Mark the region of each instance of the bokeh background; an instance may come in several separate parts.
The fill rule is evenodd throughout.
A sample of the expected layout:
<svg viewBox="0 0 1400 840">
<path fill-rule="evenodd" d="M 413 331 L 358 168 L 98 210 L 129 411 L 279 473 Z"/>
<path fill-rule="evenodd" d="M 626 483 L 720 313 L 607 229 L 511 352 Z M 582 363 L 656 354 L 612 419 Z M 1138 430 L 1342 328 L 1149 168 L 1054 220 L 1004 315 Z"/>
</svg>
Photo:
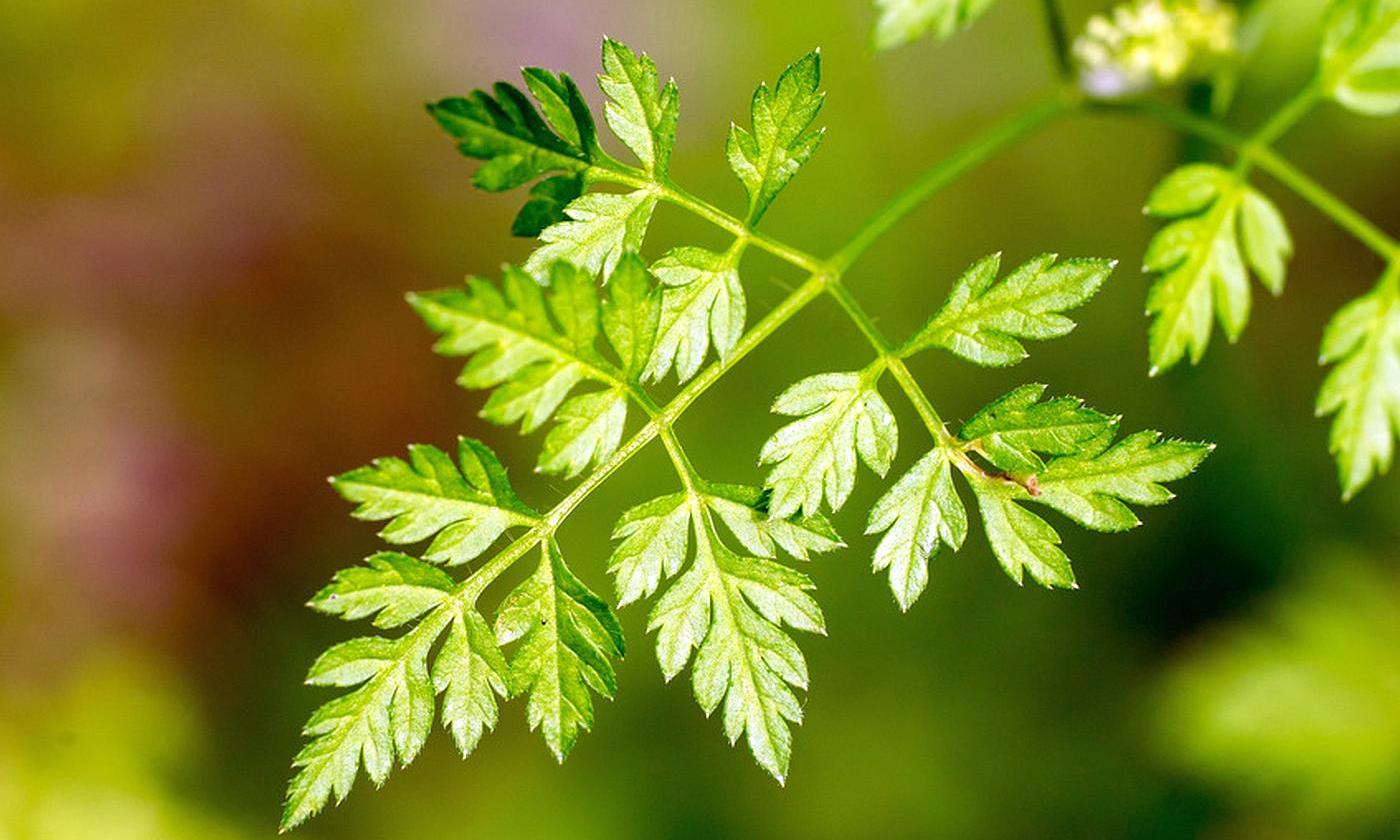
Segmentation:
<svg viewBox="0 0 1400 840">
<path fill-rule="evenodd" d="M 538 444 L 477 420 L 481 397 L 461 391 L 402 296 L 524 257 L 530 245 L 507 234 L 520 195 L 483 195 L 420 105 L 541 63 L 590 80 L 604 32 L 649 51 L 682 88 L 682 123 L 674 170 L 685 185 L 734 209 L 742 195 L 723 163 L 723 136 L 758 82 L 820 44 L 829 94 L 825 145 L 764 221 L 768 231 L 825 254 L 917 171 L 1051 83 L 1037 3 L 1001 0 L 976 28 L 950 41 L 873 55 L 865 0 L 655 2 L 495 0 L 161 2 L 157 0 L 0 0 L 0 838 L 269 838 L 301 724 L 326 693 L 299 685 L 307 663 L 348 628 L 300 606 L 333 573 L 376 548 L 372 527 L 351 521 L 323 478 L 418 441 L 445 445 L 461 432 L 486 439 L 511 464 L 531 464 Z M 1312 418 L 1318 340 L 1329 312 L 1371 286 L 1380 268 L 1364 250 L 1282 189 L 1261 180 L 1289 217 L 1299 250 L 1283 300 L 1260 296 L 1251 328 L 1233 349 L 1220 339 L 1202 366 L 1148 381 L 1139 258 L 1153 226 L 1137 212 L 1149 188 L 1173 163 L 1205 152 L 1156 126 L 1103 117 L 1063 122 L 957 184 L 883 240 L 848 279 L 891 334 L 903 335 L 934 309 L 964 265 L 993 250 L 1017 261 L 1042 251 L 1121 258 L 1122 266 L 1070 338 L 1041 347 L 1016 371 L 984 373 L 941 357 L 918 358 L 916 371 L 946 416 L 957 419 L 1021 381 L 1043 381 L 1143 426 L 1221 444 L 1217 454 L 1135 533 L 1108 538 L 1063 528 L 1083 589 L 1054 593 L 1010 585 L 979 538 L 933 562 L 929 593 L 905 616 L 870 571 L 861 518 L 879 489 L 866 473 L 839 525 L 853 547 L 813 565 L 831 635 L 803 641 L 814 678 L 787 788 L 781 790 L 697 711 L 685 681 L 662 685 L 638 606 L 621 612 L 633 653 L 620 665 L 621 690 L 562 769 L 525 726 L 519 702 L 466 763 L 436 731 L 423 756 L 376 793 L 368 784 L 298 833 L 308 837 L 1028 837 L 1400 837 L 1400 476 L 1380 480 L 1350 505 L 1340 504 L 1322 421 Z M 835 308 L 819 301 L 687 414 L 681 429 L 701 470 L 715 479 L 754 482 L 772 394 L 803 373 L 864 363 L 867 351 Z M 1321 108 L 1281 148 L 1391 232 L 1400 231 L 1400 124 Z M 1274 0 L 1278 19 L 1246 70 L 1231 122 L 1247 130 L 1308 76 L 1321 0 Z M 562 535 L 574 569 L 602 593 L 610 525 L 620 509 L 669 486 L 661 458 L 640 457 L 581 509 Z M 779 299 L 797 278 L 757 259 L 746 279 L 755 312 Z M 663 208 L 652 242 L 715 235 Z M 517 467 L 521 495 L 548 506 L 563 488 Z M 1067 2 L 1074 27 L 1105 4 Z M 902 464 L 920 447 L 905 415 Z"/>
</svg>

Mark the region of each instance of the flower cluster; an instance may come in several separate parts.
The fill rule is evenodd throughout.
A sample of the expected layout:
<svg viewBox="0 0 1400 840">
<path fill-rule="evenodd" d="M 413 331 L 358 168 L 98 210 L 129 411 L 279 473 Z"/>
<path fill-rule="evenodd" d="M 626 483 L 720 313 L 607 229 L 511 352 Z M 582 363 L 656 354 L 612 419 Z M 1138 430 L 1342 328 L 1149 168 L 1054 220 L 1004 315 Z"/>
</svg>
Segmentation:
<svg viewBox="0 0 1400 840">
<path fill-rule="evenodd" d="M 1207 70 L 1236 51 L 1237 12 L 1232 5 L 1214 0 L 1134 0 L 1114 8 L 1110 15 L 1097 15 L 1090 20 L 1085 32 L 1075 41 L 1074 52 L 1081 69 L 1080 84 L 1085 93 L 1098 98 L 1115 98 L 1143 92 L 1155 87 L 1175 83 L 1185 76 Z"/>
</svg>

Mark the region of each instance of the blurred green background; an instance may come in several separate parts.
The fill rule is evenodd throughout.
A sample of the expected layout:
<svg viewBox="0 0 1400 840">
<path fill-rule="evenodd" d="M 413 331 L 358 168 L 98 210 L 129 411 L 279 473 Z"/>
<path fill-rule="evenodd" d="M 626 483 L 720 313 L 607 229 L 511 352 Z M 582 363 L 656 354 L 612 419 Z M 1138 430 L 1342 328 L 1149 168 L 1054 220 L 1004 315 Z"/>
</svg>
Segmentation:
<svg viewBox="0 0 1400 840">
<path fill-rule="evenodd" d="M 682 88 L 681 132 L 673 169 L 684 185 L 733 209 L 742 198 L 722 159 L 728 121 L 745 115 L 752 86 L 819 44 L 829 92 L 825 145 L 764 221 L 769 232 L 825 254 L 915 173 L 1051 83 L 1038 2 L 1003 0 L 969 33 L 876 56 L 868 46 L 873 11 L 864 0 L 658 2 L 493 0 L 162 2 L 158 0 L 0 0 L 0 710 L 0 838 L 228 838 L 272 836 L 300 725 L 327 694 L 299 683 L 314 654 L 349 630 L 300 606 L 333 573 L 376 548 L 372 527 L 350 521 L 323 478 L 418 441 L 447 445 L 459 432 L 485 438 L 509 464 L 531 464 L 538 444 L 477 420 L 481 396 L 462 392 L 401 296 L 524 258 L 531 245 L 507 235 L 520 196 L 473 192 L 465 162 L 423 114 L 421 103 L 542 65 L 591 79 L 602 33 L 648 50 Z M 858 531 L 879 487 L 866 473 L 837 524 L 853 546 L 812 566 L 831 635 L 802 641 L 814 678 L 787 788 L 778 788 L 694 706 L 686 681 L 662 685 L 639 606 L 621 612 L 633 651 L 620 666 L 621 692 L 561 769 L 509 703 L 500 726 L 466 763 L 436 731 L 422 757 L 376 793 L 362 777 L 350 799 L 298 832 L 307 837 L 891 837 L 1400 837 L 1400 477 L 1384 478 L 1344 507 L 1311 401 L 1321 378 L 1315 353 L 1328 313 L 1370 287 L 1380 269 L 1365 251 L 1280 187 L 1260 181 L 1288 215 L 1299 247 L 1285 298 L 1258 300 L 1251 329 L 1233 349 L 1220 338 L 1202 366 L 1148 381 L 1140 256 L 1153 227 L 1138 211 L 1149 188 L 1174 162 L 1203 151 L 1152 125 L 1088 117 L 1062 123 L 958 183 L 881 242 L 848 279 L 890 334 L 904 335 L 935 308 L 962 267 L 993 250 L 1016 262 L 1041 251 L 1115 257 L 1123 264 L 1070 338 L 1037 348 L 1017 371 L 982 372 L 944 358 L 919 357 L 915 371 L 950 420 L 1029 380 L 1177 436 L 1219 441 L 1217 454 L 1135 533 L 1110 538 L 1064 529 L 1083 589 L 1069 593 L 1011 586 L 979 539 L 933 561 L 930 589 L 909 615 L 899 615 Z M 868 351 L 835 307 L 819 301 L 696 405 L 680 427 L 702 472 L 718 480 L 755 482 L 770 397 L 801 374 L 864 363 Z M 1400 230 L 1400 124 L 1321 108 L 1280 149 L 1393 233 Z M 1280 17 L 1246 72 L 1231 123 L 1248 129 L 1309 75 L 1321 0 L 1274 0 Z M 619 509 L 671 487 L 660 455 L 647 452 L 589 501 L 561 534 L 573 568 L 603 593 L 609 529 Z M 779 299 L 797 278 L 757 258 L 745 277 L 755 313 Z M 715 233 L 663 209 L 651 240 L 709 242 Z M 517 487 L 532 504 L 550 505 L 564 488 L 517 466 Z M 1073 27 L 1105 4 L 1066 2 Z M 901 465 L 920 447 L 907 421 Z"/>
</svg>

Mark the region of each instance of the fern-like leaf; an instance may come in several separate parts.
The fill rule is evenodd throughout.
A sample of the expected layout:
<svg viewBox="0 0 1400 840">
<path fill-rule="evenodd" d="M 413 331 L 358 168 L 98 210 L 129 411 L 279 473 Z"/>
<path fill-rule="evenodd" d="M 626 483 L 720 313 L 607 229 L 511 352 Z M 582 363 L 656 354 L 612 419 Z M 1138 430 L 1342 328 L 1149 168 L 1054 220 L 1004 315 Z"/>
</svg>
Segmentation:
<svg viewBox="0 0 1400 840">
<path fill-rule="evenodd" d="M 1174 220 L 1154 237 L 1144 258 L 1144 270 L 1162 274 L 1149 292 L 1147 314 L 1156 316 L 1150 329 L 1149 346 L 1153 374 L 1169 369 L 1188 354 L 1193 364 L 1199 361 L 1206 351 L 1212 331 L 1212 319 L 1216 317 L 1231 342 L 1237 339 L 1247 324 L 1252 305 L 1247 266 L 1275 296 L 1283 291 L 1286 264 L 1293 246 L 1281 214 L 1270 201 L 1231 172 L 1210 164 L 1191 164 L 1174 171 L 1155 188 L 1147 204 L 1147 213 Z"/>
<path fill-rule="evenodd" d="M 758 221 L 776 197 L 818 148 L 824 134 L 824 130 L 809 130 L 823 104 L 824 95 L 818 91 L 820 83 L 820 53 L 813 51 L 788 67 L 780 76 L 773 89 L 762 83 L 754 93 L 751 104 L 751 127 L 747 130 L 737 125 L 731 126 L 726 149 L 730 167 L 744 186 L 749 200 L 747 219 L 750 226 Z"/>
<path fill-rule="evenodd" d="M 1335 0 L 1329 10 L 1321 58 L 1321 75 L 1324 90 L 1344 106 L 1363 114 L 1382 116 L 1400 113 L 1400 0 Z"/>
<path fill-rule="evenodd" d="M 995 0 L 875 0 L 877 19 L 874 32 L 874 41 L 876 49 L 885 50 L 900 46 L 928 36 L 940 41 L 945 40 L 960 30 L 970 26 L 987 11 Z"/>
</svg>

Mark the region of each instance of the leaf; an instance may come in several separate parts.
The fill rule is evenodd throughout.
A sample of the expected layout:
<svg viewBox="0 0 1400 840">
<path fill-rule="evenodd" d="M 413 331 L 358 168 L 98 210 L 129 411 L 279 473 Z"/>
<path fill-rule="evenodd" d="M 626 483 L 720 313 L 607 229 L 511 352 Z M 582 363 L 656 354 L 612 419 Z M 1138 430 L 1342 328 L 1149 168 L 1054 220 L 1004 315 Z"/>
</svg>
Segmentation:
<svg viewBox="0 0 1400 840">
<path fill-rule="evenodd" d="M 543 230 L 566 219 L 566 207 L 582 194 L 584 183 L 579 176 L 561 175 L 541 180 L 530 189 L 528 201 L 519 212 L 512 224 L 511 232 L 514 236 L 532 238 L 537 237 Z"/>
<path fill-rule="evenodd" d="M 674 366 L 680 382 L 685 383 L 698 372 L 708 354 L 712 336 L 716 352 L 724 360 L 742 335 L 746 317 L 746 301 L 736 267 L 738 251 L 722 254 L 695 247 L 680 247 L 669 252 L 652 266 L 652 272 L 662 284 L 660 313 L 656 342 L 644 376 L 651 381 L 660 381 Z"/>
<path fill-rule="evenodd" d="M 1276 295 L 1282 293 L 1285 263 L 1292 253 L 1292 242 L 1276 206 L 1232 173 L 1211 164 L 1189 164 L 1174 171 L 1155 188 L 1146 210 L 1157 217 L 1177 219 L 1155 235 L 1144 258 L 1144 270 L 1162 274 L 1148 294 L 1148 315 L 1157 315 L 1150 329 L 1149 348 L 1154 373 L 1171 368 L 1189 353 L 1193 365 L 1201 359 L 1209 343 L 1213 313 L 1232 342 L 1238 338 L 1249 319 L 1251 301 L 1246 265 Z"/>
<path fill-rule="evenodd" d="M 740 556 L 725 546 L 708 518 L 696 525 L 696 554 L 690 566 L 658 599 L 650 615 L 648 629 L 657 632 L 657 656 L 668 682 L 694 657 L 692 672 L 695 698 L 707 715 L 722 707 L 725 730 L 732 744 L 743 734 L 757 762 L 782 783 L 786 776 L 792 751 L 789 723 L 801 723 L 802 710 L 793 689 L 806 689 L 809 678 L 804 657 L 782 626 L 824 634 L 822 611 L 807 592 L 814 587 L 808 577 L 768 559 Z"/>
<path fill-rule="evenodd" d="M 512 696 L 528 693 L 527 717 L 531 730 L 539 729 L 556 759 L 562 762 L 575 744 L 580 730 L 590 729 L 594 718 L 590 691 L 611 699 L 617 690 L 616 676 L 610 659 L 623 656 L 625 649 L 621 628 L 609 607 L 576 578 L 565 564 L 557 544 L 551 539 L 542 544 L 541 560 L 535 572 L 510 593 L 500 607 L 496 625 L 497 640 L 501 646 L 520 639 L 509 666 L 509 684 Z"/>
<path fill-rule="evenodd" d="M 717 515 L 746 551 L 763 558 L 775 558 L 778 547 L 796 560 L 809 560 L 809 552 L 825 553 L 845 546 L 829 521 L 820 514 L 809 516 L 793 515 L 786 518 L 773 518 L 770 514 L 770 493 L 758 488 L 740 485 L 706 483 L 703 498 L 706 506 Z"/>
<path fill-rule="evenodd" d="M 967 514 L 954 486 L 947 452 L 936 448 L 921 459 L 884 494 L 870 511 L 866 534 L 884 533 L 874 552 L 873 570 L 878 572 L 888 569 L 891 588 L 900 609 L 907 611 L 926 587 L 928 576 L 928 560 L 942 543 L 957 551 L 961 546 L 968 532 Z"/>
<path fill-rule="evenodd" d="M 603 328 L 608 341 L 618 358 L 622 369 L 630 380 L 637 380 L 645 368 L 656 340 L 660 311 L 660 294 L 648 280 L 646 267 L 635 254 L 627 254 L 620 262 L 609 279 L 607 296 L 602 309 Z"/>
<path fill-rule="evenodd" d="M 1074 329 L 1074 322 L 1060 313 L 1082 306 L 1096 293 L 1117 263 L 1101 259 L 1069 259 L 1059 262 L 1054 254 L 1042 255 L 1022 265 L 1000 282 L 995 281 L 1001 263 L 999 253 L 978 261 L 958 280 L 943 307 L 899 351 L 904 356 L 936 346 L 981 366 L 1013 366 L 1028 355 L 1018 339 L 1041 340 L 1062 337 Z"/>
<path fill-rule="evenodd" d="M 288 787 L 281 827 L 284 831 L 315 815 L 333 795 L 338 804 L 349 794 L 361 765 L 375 785 L 384 783 L 396 759 L 404 766 L 413 760 L 425 741 L 433 718 L 433 689 L 427 672 L 426 655 L 442 624 L 425 624 L 402 639 L 360 638 L 334 646 L 314 663 L 306 679 L 309 684 L 360 687 L 319 707 L 302 732 L 310 739 L 292 762 L 297 772 Z"/>
<path fill-rule="evenodd" d="M 338 572 L 330 585 L 321 590 L 307 605 L 321 612 L 352 620 L 373 616 L 375 627 L 388 629 L 403 625 L 444 602 L 455 589 L 455 582 L 441 571 L 410 556 L 393 552 L 381 552 L 369 557 L 366 567 L 355 567 Z"/>
<path fill-rule="evenodd" d="M 479 278 L 469 278 L 466 288 L 410 295 L 409 300 L 431 329 L 443 335 L 434 348 L 443 355 L 470 357 L 458 381 L 465 387 L 495 389 L 480 414 L 498 425 L 520 422 L 522 433 L 530 433 L 552 417 L 559 422 L 546 437 L 539 468 L 570 477 L 611 455 L 618 445 L 627 414 L 627 380 L 635 377 L 640 349 L 655 339 L 649 336 L 651 292 L 643 294 L 637 283 L 646 284 L 645 276 L 634 255 L 620 262 L 614 276 L 625 275 L 623 290 L 613 292 L 601 307 L 592 278 L 565 262 L 550 266 L 550 287 L 545 291 L 519 269 L 506 267 L 502 290 Z M 604 329 L 627 370 L 610 363 L 597 349 L 597 338 Z M 576 385 L 587 378 L 605 388 L 569 398 Z"/>
<path fill-rule="evenodd" d="M 824 498 L 832 512 L 843 506 L 854 486 L 857 456 L 870 468 L 883 477 L 893 460 L 897 445 L 897 426 L 893 414 L 869 378 L 859 372 L 827 373 L 802 379 L 780 395 L 771 409 L 776 413 L 799 418 L 778 430 L 762 447 L 760 464 L 772 464 L 765 486 L 771 490 L 770 517 L 784 519 L 800 511 L 809 516 L 817 514 Z"/>
<path fill-rule="evenodd" d="M 818 148 L 825 130 L 808 131 L 824 102 L 824 94 L 818 92 L 820 81 L 820 53 L 814 50 L 788 67 L 771 91 L 766 84 L 760 84 L 752 97 L 750 130 L 732 124 L 728 137 L 726 151 L 730 167 L 744 186 L 749 200 L 747 224 L 755 224 L 786 185 Z"/>
<path fill-rule="evenodd" d="M 588 193 L 576 199 L 564 208 L 565 219 L 543 230 L 538 236 L 543 244 L 527 258 L 524 269 L 542 283 L 548 278 L 552 265 L 560 261 L 574 264 L 594 276 L 611 274 L 624 253 L 640 248 L 657 201 L 656 194 L 648 188 L 625 194 L 605 193 Z"/>
<path fill-rule="evenodd" d="M 1129 530 L 1141 523 L 1127 504 L 1160 505 L 1174 497 L 1162 484 L 1189 476 L 1213 449 L 1213 445 L 1161 439 L 1156 431 L 1140 431 L 1113 443 L 1119 420 L 1084 406 L 1080 400 L 1066 396 L 1041 402 L 1045 386 L 1027 385 L 1016 389 L 985 407 L 964 426 L 958 437 L 1007 474 L 974 475 L 971 480 L 991 547 L 1004 569 L 1019 585 L 1026 571 L 1044 586 L 1074 588 L 1075 580 L 1069 559 L 1059 547 L 1060 537 L 1048 523 L 1019 504 L 1028 501 L 1052 507 L 1088 529 L 1108 532 Z"/>
<path fill-rule="evenodd" d="M 599 77 L 599 84 L 608 99 L 605 109 L 605 117 L 614 134 L 635 154 L 647 172 L 659 176 L 666 175 L 674 143 L 678 114 L 678 90 L 673 79 L 658 91 L 658 75 L 653 61 L 644 53 L 639 56 L 628 47 L 610 38 L 604 38 L 602 50 L 603 73 Z"/>
<path fill-rule="evenodd" d="M 1324 334 L 1321 351 L 1321 363 L 1337 365 L 1323 382 L 1316 405 L 1318 417 L 1335 413 L 1330 436 L 1330 449 L 1337 461 L 1344 499 L 1352 498 L 1377 475 L 1386 474 L 1394 461 L 1396 435 L 1400 435 L 1400 290 L 1400 267 L 1392 267 L 1376 290 L 1344 306 L 1331 320 Z"/>
<path fill-rule="evenodd" d="M 1018 585 L 1022 584 L 1025 572 L 1029 572 L 1033 580 L 1045 587 L 1077 588 L 1069 559 L 1059 547 L 1060 539 L 1052 527 L 1041 518 L 1020 506 L 1015 500 L 1020 488 L 1008 482 L 989 479 L 972 483 L 989 544 L 1002 567 Z"/>
<path fill-rule="evenodd" d="M 524 94 L 512 85 L 498 82 L 493 95 L 477 89 L 466 97 L 455 97 L 428 104 L 427 111 L 455 141 L 462 154 L 485 162 L 474 175 L 473 183 L 479 188 L 491 191 L 511 190 L 549 172 L 582 173 L 594 163 L 591 150 L 576 142 L 570 143 L 550 128 Z M 580 112 L 586 116 L 586 105 Z"/>
<path fill-rule="evenodd" d="M 472 752 L 485 731 L 493 728 L 498 718 L 497 697 L 508 697 L 507 681 L 509 668 L 497 645 L 491 627 L 475 609 L 462 608 L 455 612 L 433 666 L 432 679 L 435 691 L 442 695 L 441 719 L 444 727 L 450 731 L 461 755 L 465 757 Z"/>
<path fill-rule="evenodd" d="M 1366 115 L 1385 116 L 1400 112 L 1400 0 L 1334 0 L 1328 14 L 1321 57 L 1322 84 L 1326 93 L 1348 108 Z"/>
<path fill-rule="evenodd" d="M 992 4 L 993 0 L 874 0 L 878 15 L 874 35 L 875 49 L 884 50 L 904 45 L 928 35 L 939 41 L 945 40 L 958 31 L 972 25 Z"/>
<path fill-rule="evenodd" d="M 620 389 L 610 389 L 571 397 L 559 410 L 556 418 L 557 422 L 546 437 L 538 464 L 541 471 L 573 478 L 593 464 L 599 464 L 612 455 L 619 446 L 625 425 L 628 395 Z"/>
<path fill-rule="evenodd" d="M 1082 453 L 1054 459 L 1038 476 L 1038 494 L 1033 499 L 1057 510 L 1091 530 L 1111 532 L 1130 530 L 1141 523 L 1125 503 L 1148 506 L 1165 504 L 1174 497 L 1161 483 L 1178 480 L 1192 473 L 1214 449 L 1213 445 L 1173 440 L 1162 441 L 1156 431 L 1142 431 L 1130 435 L 1107 449 L 1096 451 L 1092 448 Z"/>
<path fill-rule="evenodd" d="M 358 519 L 373 521 L 392 520 L 379 534 L 389 544 L 404 545 L 435 537 L 423 555 L 428 561 L 450 565 L 462 564 L 480 555 L 510 527 L 534 525 L 538 515 L 519 499 L 511 487 L 504 468 L 491 450 L 479 441 L 463 437 L 458 440 L 458 467 L 446 453 L 429 445 L 409 446 L 409 461 L 388 457 L 331 479 L 333 486 L 344 498 L 359 505 L 352 515 Z"/>
<path fill-rule="evenodd" d="M 1009 472 L 1025 475 L 1040 473 L 1045 463 L 1036 453 L 1051 455 L 1070 455 L 1088 452 L 1096 453 L 1107 447 L 1117 426 L 1117 420 L 1084 406 L 1081 400 L 1064 396 L 1040 403 L 1046 385 L 1024 385 L 985 406 L 961 429 L 960 438 L 971 443 L 996 466 Z"/>
<path fill-rule="evenodd" d="M 620 542 L 612 556 L 608 570 L 615 580 L 619 608 L 654 593 L 662 578 L 674 576 L 681 570 L 689 550 L 690 509 L 688 494 L 677 493 L 655 499 L 627 510 L 615 526 L 612 537 Z"/>
</svg>

